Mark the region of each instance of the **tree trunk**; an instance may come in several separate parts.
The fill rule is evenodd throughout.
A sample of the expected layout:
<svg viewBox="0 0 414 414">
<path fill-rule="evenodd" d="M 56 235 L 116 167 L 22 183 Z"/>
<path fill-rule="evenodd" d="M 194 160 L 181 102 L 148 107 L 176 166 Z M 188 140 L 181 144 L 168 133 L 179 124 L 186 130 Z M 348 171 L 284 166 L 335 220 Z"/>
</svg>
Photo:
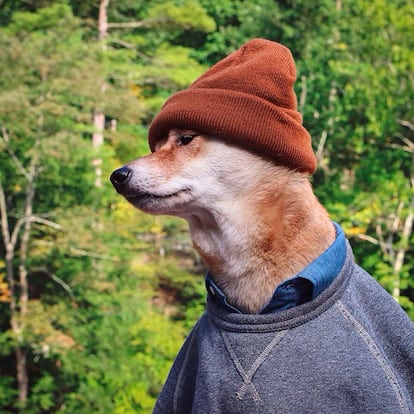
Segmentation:
<svg viewBox="0 0 414 414">
<path fill-rule="evenodd" d="M 18 406 L 23 411 L 27 403 L 29 379 L 27 369 L 27 361 L 24 340 L 25 320 L 27 316 L 29 296 L 27 261 L 33 213 L 33 205 L 37 173 L 38 155 L 36 150 L 40 140 L 36 140 L 34 147 L 35 150 L 28 169 L 23 166 L 14 153 L 8 146 L 9 139 L 6 130 L 3 128 L 1 137 L 6 146 L 6 150 L 15 164 L 19 172 L 26 178 L 25 203 L 22 215 L 17 221 L 12 230 L 9 225 L 9 213 L 3 186 L 0 180 L 0 217 L 3 243 L 6 251 L 6 269 L 8 285 L 10 293 L 10 326 L 16 341 L 15 355 L 16 361 L 16 377 L 18 389 Z M 18 274 L 20 280 L 17 288 L 16 279 L 14 264 L 16 257 L 19 238 L 20 236 Z"/>
<path fill-rule="evenodd" d="M 103 134 L 105 126 L 105 117 L 104 113 L 96 109 L 95 110 L 93 116 L 93 127 L 92 142 L 92 146 L 96 149 L 103 145 L 104 140 L 104 136 Z M 102 184 L 102 159 L 97 157 L 93 160 L 93 164 L 95 168 L 95 186 L 100 187 Z"/>
<path fill-rule="evenodd" d="M 105 115 L 101 109 L 95 108 L 93 112 L 93 122 L 92 145 L 94 148 L 98 148 L 103 145 L 104 139 Z M 107 8 L 110 0 L 100 0 L 99 6 L 98 29 L 98 39 L 104 51 L 106 47 L 105 40 L 107 34 L 108 25 L 107 12 Z M 95 179 L 95 186 L 100 187 L 102 184 L 102 159 L 98 157 L 93 160 L 93 165 L 95 169 L 96 178 Z M 103 80 L 99 93 L 105 93 L 105 85 Z"/>
<path fill-rule="evenodd" d="M 408 214 L 404 222 L 402 233 L 401 235 L 400 246 L 397 251 L 393 265 L 394 283 L 392 295 L 398 302 L 400 297 L 400 274 L 404 263 L 405 255 L 409 246 L 409 239 L 412 233 L 413 226 L 414 222 L 414 197 L 413 197 L 410 204 Z"/>
<path fill-rule="evenodd" d="M 104 40 L 107 35 L 108 24 L 107 13 L 107 9 L 109 2 L 109 0 L 101 0 L 99 6 L 98 28 L 99 34 L 98 32 L 98 37 L 99 41 L 100 41 Z"/>
<path fill-rule="evenodd" d="M 16 349 L 16 368 L 17 372 L 18 392 L 18 396 L 19 408 L 24 408 L 26 404 L 28 395 L 28 376 L 26 362 L 26 355 L 24 347 L 18 346 Z"/>
<path fill-rule="evenodd" d="M 10 312 L 10 327 L 16 339 L 17 343 L 15 351 L 16 365 L 16 377 L 18 389 L 18 402 L 19 408 L 23 409 L 26 404 L 28 393 L 28 378 L 25 349 L 22 345 L 23 341 L 23 329 L 24 317 L 27 312 L 28 295 L 27 272 L 25 264 L 19 263 L 20 289 L 20 294 L 17 293 L 13 264 L 15 257 L 18 234 L 23 220 L 18 221 L 12 233 L 10 233 L 8 222 L 7 208 L 3 188 L 0 181 L 0 207 L 3 242 L 6 250 L 6 268 L 7 278 L 10 294 L 10 300 L 9 304 Z M 27 247 L 30 231 L 30 227 L 26 227 L 24 234 L 26 242 L 22 242 L 23 250 L 21 249 L 21 254 L 27 254 Z M 26 213 L 31 211 L 32 199 L 32 194 L 26 201 Z M 27 208 L 30 204 L 30 209 Z"/>
<path fill-rule="evenodd" d="M 29 384 L 26 360 L 26 354 L 24 346 L 21 343 L 23 339 L 28 308 L 29 294 L 27 263 L 28 250 L 30 235 L 32 224 L 31 218 L 33 213 L 33 202 L 35 190 L 35 179 L 36 173 L 34 164 L 32 164 L 30 174 L 30 179 L 27 184 L 23 232 L 20 242 L 19 275 L 20 292 L 18 305 L 20 324 L 19 330 L 22 337 L 18 338 L 19 342 L 16 349 L 16 368 L 19 394 L 18 395 L 19 404 L 24 407 L 26 403 L 28 395 L 28 384 Z"/>
</svg>

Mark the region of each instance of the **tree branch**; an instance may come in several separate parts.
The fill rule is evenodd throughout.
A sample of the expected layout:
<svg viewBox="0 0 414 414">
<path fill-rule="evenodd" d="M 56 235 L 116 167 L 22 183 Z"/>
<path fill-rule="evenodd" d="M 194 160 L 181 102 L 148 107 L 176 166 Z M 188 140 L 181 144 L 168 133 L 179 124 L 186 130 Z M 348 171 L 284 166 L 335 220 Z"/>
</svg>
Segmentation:
<svg viewBox="0 0 414 414">
<path fill-rule="evenodd" d="M 40 218 L 42 217 L 32 215 L 29 219 L 32 223 L 34 222 L 45 225 L 49 227 L 53 228 L 57 230 L 61 230 L 63 229 L 62 226 L 57 223 L 51 221 L 46 219 Z"/>
<path fill-rule="evenodd" d="M 74 295 L 72 290 L 68 284 L 54 274 L 52 273 L 48 273 L 48 276 L 54 281 L 62 287 L 68 294 L 74 303 L 76 303 L 76 299 Z"/>
<path fill-rule="evenodd" d="M 392 143 L 387 145 L 387 147 L 395 149 L 401 149 L 405 151 L 410 153 L 414 153 L 414 142 L 413 142 L 409 139 L 407 137 L 400 135 L 402 134 L 397 134 L 397 136 L 403 143 L 404 144 L 400 144 Z"/>
<path fill-rule="evenodd" d="M 10 235 L 7 212 L 7 206 L 3 187 L 0 179 L 0 208 L 1 222 L 3 241 L 5 246 L 6 274 L 10 292 L 10 322 L 12 330 L 16 335 L 18 337 L 21 331 L 21 327 L 16 315 L 17 311 L 16 290 L 14 275 L 13 261 L 15 252 L 15 246 L 16 242 L 12 236 Z"/>
<path fill-rule="evenodd" d="M 120 260 L 116 258 L 111 256 L 93 252 L 71 246 L 69 250 L 74 253 L 81 256 L 91 257 L 96 259 L 105 260 L 110 260 L 116 262 Z"/>
<path fill-rule="evenodd" d="M 28 180 L 30 179 L 29 173 L 23 165 L 10 147 L 9 145 L 10 141 L 10 138 L 7 131 L 5 127 L 1 127 L 1 138 L 5 145 L 6 150 L 15 164 L 17 168 L 24 177 Z"/>
<path fill-rule="evenodd" d="M 48 277 L 51 279 L 65 290 L 68 295 L 71 299 L 74 304 L 76 304 L 76 298 L 70 286 L 64 281 L 53 273 L 49 272 L 47 269 L 41 268 L 34 271 L 39 273 Z"/>
<path fill-rule="evenodd" d="M 7 207 L 5 195 L 3 187 L 0 178 L 0 217 L 2 230 L 3 240 L 4 243 L 7 250 L 7 246 L 10 242 L 11 237 L 10 236 L 8 220 L 7 213 Z"/>
<path fill-rule="evenodd" d="M 302 89 L 300 94 L 299 105 L 299 109 L 303 114 L 306 103 L 307 93 L 307 87 L 306 78 L 303 74 L 301 77 L 301 83 Z"/>
<path fill-rule="evenodd" d="M 379 245 L 380 243 L 380 241 L 371 236 L 364 234 L 357 234 L 356 237 L 362 240 L 367 241 L 375 245 Z"/>
<path fill-rule="evenodd" d="M 398 122 L 399 124 L 408 128 L 413 131 L 414 131 L 414 123 L 408 121 L 402 120 L 398 120 Z"/>
<path fill-rule="evenodd" d="M 115 38 L 111 36 L 108 38 L 108 42 L 114 44 L 122 46 L 127 49 L 134 50 L 138 56 L 148 61 L 152 60 L 151 59 L 148 55 L 145 54 L 140 51 L 139 50 L 136 45 L 125 41 L 121 39 Z"/>
<path fill-rule="evenodd" d="M 113 28 L 133 28 L 150 27 L 152 24 L 157 23 L 163 23 L 168 21 L 168 19 L 162 18 L 152 18 L 154 19 L 149 19 L 140 21 L 124 22 L 118 22 L 108 23 L 107 26 L 108 29 Z"/>
</svg>

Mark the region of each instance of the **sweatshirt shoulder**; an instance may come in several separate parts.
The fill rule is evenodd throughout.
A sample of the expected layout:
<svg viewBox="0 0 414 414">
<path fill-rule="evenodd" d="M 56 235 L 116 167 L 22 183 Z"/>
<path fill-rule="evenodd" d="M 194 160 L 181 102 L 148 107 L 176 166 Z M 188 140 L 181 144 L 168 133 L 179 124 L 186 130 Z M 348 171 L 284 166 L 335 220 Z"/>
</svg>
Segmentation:
<svg viewBox="0 0 414 414">
<path fill-rule="evenodd" d="M 391 325 L 396 328 L 401 325 L 409 328 L 414 329 L 414 325 L 406 313 L 394 298 L 366 271 L 356 264 L 354 264 L 353 273 L 347 288 L 344 293 L 341 299 L 343 303 L 357 314 L 369 316 L 385 326 Z"/>
<path fill-rule="evenodd" d="M 347 288 L 343 295 L 336 305 L 351 330 L 363 339 L 372 354 L 386 367 L 390 367 L 391 371 L 395 373 L 395 382 L 401 384 L 411 396 L 412 401 L 414 405 L 414 324 L 398 303 L 374 278 L 359 266 L 355 265 L 353 273 Z"/>
</svg>

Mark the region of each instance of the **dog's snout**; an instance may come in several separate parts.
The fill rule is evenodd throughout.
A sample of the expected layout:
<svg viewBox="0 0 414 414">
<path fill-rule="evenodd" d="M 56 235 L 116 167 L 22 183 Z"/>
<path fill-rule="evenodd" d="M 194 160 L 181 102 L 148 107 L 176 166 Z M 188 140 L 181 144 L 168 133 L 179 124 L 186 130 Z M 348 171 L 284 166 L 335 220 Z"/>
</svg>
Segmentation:
<svg viewBox="0 0 414 414">
<path fill-rule="evenodd" d="M 118 192 L 122 191 L 122 190 L 132 177 L 132 169 L 129 168 L 124 166 L 116 170 L 111 174 L 110 179 L 110 180 L 115 188 Z"/>
</svg>

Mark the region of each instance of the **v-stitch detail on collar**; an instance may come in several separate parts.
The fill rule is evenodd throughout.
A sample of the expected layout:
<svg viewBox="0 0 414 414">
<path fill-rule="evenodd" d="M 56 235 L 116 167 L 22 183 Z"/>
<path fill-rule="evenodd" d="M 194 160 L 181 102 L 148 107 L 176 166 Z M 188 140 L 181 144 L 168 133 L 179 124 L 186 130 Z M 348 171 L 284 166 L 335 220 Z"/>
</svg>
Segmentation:
<svg viewBox="0 0 414 414">
<path fill-rule="evenodd" d="M 237 399 L 243 400 L 247 392 L 249 391 L 252 399 L 255 401 L 262 401 L 260 396 L 252 381 L 255 374 L 270 354 L 274 348 L 282 339 L 287 331 L 288 330 L 279 331 L 257 357 L 251 366 L 247 371 L 242 365 L 237 355 L 234 350 L 226 333 L 221 329 L 220 332 L 226 348 L 235 367 L 242 379 L 242 384 L 236 394 Z"/>
</svg>

